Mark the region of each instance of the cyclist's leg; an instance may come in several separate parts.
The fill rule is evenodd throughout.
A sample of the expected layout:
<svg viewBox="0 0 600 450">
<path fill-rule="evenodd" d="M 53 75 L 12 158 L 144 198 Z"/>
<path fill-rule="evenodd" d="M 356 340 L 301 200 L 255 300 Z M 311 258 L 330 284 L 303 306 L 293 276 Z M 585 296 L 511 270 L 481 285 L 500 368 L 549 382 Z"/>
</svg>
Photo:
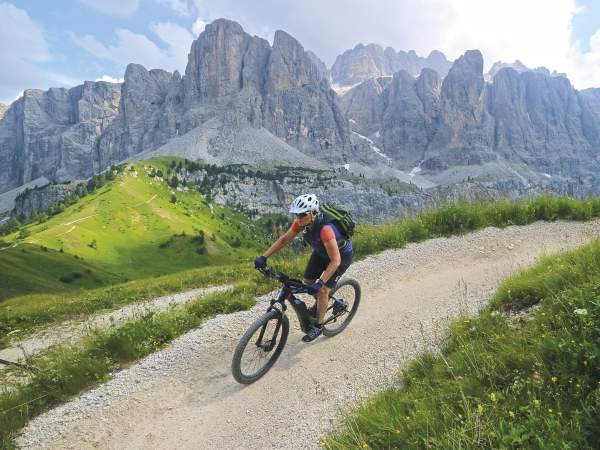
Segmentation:
<svg viewBox="0 0 600 450">
<path fill-rule="evenodd" d="M 326 284 L 326 285 L 330 290 L 334 288 L 337 282 L 341 277 L 345 273 L 352 263 L 353 253 L 351 253 L 342 256 L 340 265 L 333 276 L 331 278 Z"/>
<path fill-rule="evenodd" d="M 317 253 L 313 252 L 310 257 L 308 261 L 305 269 L 303 282 L 306 284 L 311 284 L 315 283 L 327 266 L 328 260 L 322 259 Z"/>
<path fill-rule="evenodd" d="M 329 263 L 329 260 L 321 257 L 313 251 L 307 265 L 304 274 L 304 284 L 313 284 L 321 275 Z M 323 288 L 315 295 L 317 308 L 317 323 L 323 323 L 322 317 L 325 313 L 327 308 L 328 294 L 329 290 L 326 291 L 324 303 L 323 304 L 322 295 Z M 318 313 L 322 310 L 322 314 Z M 320 316 L 322 320 L 318 320 Z"/>
<path fill-rule="evenodd" d="M 320 296 L 322 290 L 327 289 L 323 294 L 324 300 L 319 299 L 319 303 L 323 302 L 324 304 L 322 311 L 323 317 L 318 316 L 318 323 L 323 323 L 325 314 L 327 310 L 329 299 L 329 295 L 330 291 L 334 288 L 337 282 L 350 266 L 352 263 L 353 252 L 343 256 L 340 265 L 333 276 L 328 281 L 323 289 L 319 291 Z"/>
<path fill-rule="evenodd" d="M 317 293 L 317 324 L 323 324 L 328 305 L 330 288 L 324 285 Z"/>
</svg>

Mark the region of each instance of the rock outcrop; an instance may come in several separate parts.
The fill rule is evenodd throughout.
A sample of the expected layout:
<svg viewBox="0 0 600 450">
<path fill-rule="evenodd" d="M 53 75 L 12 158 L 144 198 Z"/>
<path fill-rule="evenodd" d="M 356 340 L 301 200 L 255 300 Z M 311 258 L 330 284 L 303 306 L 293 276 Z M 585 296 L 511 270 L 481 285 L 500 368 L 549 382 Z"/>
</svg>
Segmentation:
<svg viewBox="0 0 600 450">
<path fill-rule="evenodd" d="M 499 61 L 494 63 L 490 69 L 489 72 L 484 75 L 486 81 L 492 81 L 494 77 L 501 69 L 506 68 L 511 68 L 519 72 L 536 72 L 541 73 L 545 75 L 552 76 L 561 76 L 567 78 L 566 74 L 554 71 L 551 73 L 548 69 L 544 67 L 540 67 L 533 69 L 531 69 L 526 66 L 519 60 L 515 60 L 515 62 L 511 63 L 506 63 Z"/>
<path fill-rule="evenodd" d="M 339 85 L 353 85 L 375 77 L 391 76 L 396 72 L 403 70 L 415 77 L 419 75 L 424 68 L 434 69 L 443 78 L 447 73 L 452 63 L 448 61 L 443 53 L 434 50 L 426 58 L 418 56 L 413 50 L 406 52 L 402 51 L 396 52 L 391 46 L 384 49 L 376 44 L 358 45 L 338 56 L 331 70 L 332 82 Z"/>
<path fill-rule="evenodd" d="M 533 184 L 547 185 L 555 192 L 573 191 L 573 182 L 593 187 L 600 192 L 600 90 L 590 89 L 577 92 L 566 78 L 552 75 L 541 70 L 520 72 L 511 68 L 502 68 L 488 85 L 483 79 L 483 57 L 479 51 L 469 51 L 456 61 L 442 82 L 436 72 L 424 70 L 416 80 L 404 70 L 395 74 L 393 80 L 383 89 L 373 89 L 373 80 L 365 82 L 349 91 L 341 103 L 355 130 L 364 131 L 394 161 L 397 168 L 416 171 L 443 185 L 477 179 L 510 187 L 516 181 L 523 189 Z"/>
<path fill-rule="evenodd" d="M 371 180 L 353 176 L 343 169 L 332 170 L 304 170 L 300 168 L 281 168 L 270 170 L 258 170 L 245 166 L 227 166 L 219 168 L 201 169 L 189 173 L 185 168 L 176 174 L 180 181 L 187 181 L 199 186 L 199 190 L 220 205 L 225 205 L 252 215 L 257 215 L 269 213 L 281 214 L 288 210 L 291 201 L 301 192 L 314 192 L 322 198 L 345 207 L 352 211 L 356 219 L 371 223 L 413 214 L 425 208 L 433 206 L 432 196 L 414 186 L 394 180 L 384 179 Z M 26 190 L 17 196 L 11 216 L 23 221 L 30 219 L 34 212 L 46 212 L 52 203 L 57 203 L 74 193 L 81 196 L 86 184 L 78 182 L 70 182 Z M 163 179 L 155 178 L 161 182 L 168 182 Z"/>
<path fill-rule="evenodd" d="M 317 69 L 319 76 L 322 78 L 329 80 L 331 73 L 324 62 L 319 58 L 316 54 L 309 50 L 305 52 Z"/>
<path fill-rule="evenodd" d="M 26 221 L 30 219 L 34 212 L 46 212 L 52 204 L 57 204 L 72 194 L 81 195 L 84 191 L 85 187 L 85 183 L 77 182 L 70 182 L 68 183 L 49 185 L 39 188 L 27 189 L 18 195 L 15 200 L 14 208 L 11 212 L 12 216 L 17 218 L 21 221 Z"/>
<path fill-rule="evenodd" d="M 26 91 L 23 97 L 13 104 L 0 124 L 0 166 L 7 169 L 0 172 L 0 193 L 40 176 L 45 176 L 54 182 L 90 176 L 119 161 L 139 157 L 167 146 L 165 152 L 221 164 L 246 157 L 244 162 L 273 165 L 303 160 L 302 164 L 318 167 L 325 163 L 344 163 L 351 159 L 369 161 L 371 151 L 362 143 L 353 143 L 348 122 L 338 106 L 336 96 L 315 60 L 293 37 L 277 30 L 272 48 L 266 40 L 247 34 L 236 22 L 220 19 L 208 25 L 192 45 L 184 77 L 158 69 L 149 70 L 137 64 L 129 64 L 122 85 L 90 81 L 70 90 Z"/>
<path fill-rule="evenodd" d="M 8 108 L 6 104 L 0 103 L 0 118 L 1 120 L 5 113 Z"/>
<path fill-rule="evenodd" d="M 71 179 L 88 177 L 99 169 L 95 145 L 97 138 L 109 127 L 119 114 L 118 107 L 121 94 L 121 85 L 105 82 L 87 82 L 68 90 L 61 88 L 53 88 L 47 91 L 35 90 L 26 90 L 21 98 L 11 104 L 0 123 L 0 193 L 11 189 L 43 176 L 58 182 Z"/>
</svg>

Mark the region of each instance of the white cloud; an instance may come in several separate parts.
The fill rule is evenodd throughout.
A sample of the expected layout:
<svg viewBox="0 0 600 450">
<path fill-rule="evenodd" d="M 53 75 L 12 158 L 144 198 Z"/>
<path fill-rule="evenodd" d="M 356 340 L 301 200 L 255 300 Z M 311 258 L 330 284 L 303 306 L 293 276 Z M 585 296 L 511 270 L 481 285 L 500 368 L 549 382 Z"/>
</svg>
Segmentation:
<svg viewBox="0 0 600 450">
<path fill-rule="evenodd" d="M 194 37 L 188 30 L 176 24 L 168 22 L 154 23 L 150 27 L 159 39 L 166 44 L 166 49 L 161 48 L 146 36 L 142 34 L 135 33 L 127 29 L 115 29 L 116 42 L 108 45 L 104 44 L 91 35 L 79 36 L 71 33 L 72 40 L 80 47 L 96 57 L 112 61 L 119 65 L 119 70 L 123 70 L 128 63 L 138 63 L 143 65 L 147 68 L 160 68 L 171 71 L 176 70 L 183 71 L 187 62 L 187 55 Z"/>
<path fill-rule="evenodd" d="M 192 26 L 192 30 L 194 37 L 198 37 L 199 34 L 203 32 L 207 24 L 208 23 L 198 17 Z"/>
<path fill-rule="evenodd" d="M 119 78 L 119 79 L 112 77 L 108 75 L 104 75 L 100 77 L 95 79 L 95 81 L 101 81 L 113 83 L 121 83 L 125 80 L 123 78 Z"/>
<path fill-rule="evenodd" d="M 151 24 L 150 29 L 164 42 L 168 44 L 169 52 L 174 55 L 187 55 L 194 37 L 188 30 L 176 24 L 169 22 L 162 22 L 160 23 L 155 23 Z"/>
<path fill-rule="evenodd" d="M 48 71 L 39 65 L 53 60 L 45 34 L 44 29 L 30 18 L 26 11 L 20 9 L 9 3 L 0 3 L 0 52 L 2 64 L 2 70 L 0 70 L 0 102 L 11 103 L 14 99 L 16 94 L 33 87 L 46 88 L 53 84 L 60 85 L 68 85 L 71 80 L 63 75 Z"/>
<path fill-rule="evenodd" d="M 182 16 L 190 16 L 192 13 L 192 7 L 188 4 L 187 0 L 157 0 L 158 3 L 170 8 L 178 14 Z"/>
<path fill-rule="evenodd" d="M 446 26 L 443 30 L 445 38 L 429 44 L 435 45 L 451 57 L 456 58 L 467 49 L 476 48 L 481 50 L 484 56 L 487 69 L 497 60 L 512 61 L 518 58 L 530 67 L 545 66 L 551 69 L 559 69 L 564 68 L 570 48 L 572 18 L 578 10 L 574 0 L 529 0 L 525 3 L 521 0 L 504 0 L 500 2 L 484 2 L 472 0 L 453 0 Z"/>
<path fill-rule="evenodd" d="M 568 73 L 569 78 L 574 85 L 579 88 L 596 87 L 600 87 L 600 28 L 589 38 L 589 51 L 582 51 L 580 42 L 575 42 L 570 50 L 568 62 L 566 69 Z"/>
<path fill-rule="evenodd" d="M 105 14 L 123 17 L 128 16 L 136 12 L 139 6 L 139 0 L 80 0 L 80 2 L 100 12 Z"/>
</svg>

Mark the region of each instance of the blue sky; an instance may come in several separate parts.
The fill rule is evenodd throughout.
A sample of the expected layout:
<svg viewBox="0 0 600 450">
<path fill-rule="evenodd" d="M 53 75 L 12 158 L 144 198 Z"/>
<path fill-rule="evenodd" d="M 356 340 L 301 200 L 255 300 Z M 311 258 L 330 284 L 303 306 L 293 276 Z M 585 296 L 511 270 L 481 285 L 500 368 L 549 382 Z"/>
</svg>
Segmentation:
<svg viewBox="0 0 600 450">
<path fill-rule="evenodd" d="M 471 48 L 482 49 L 487 69 L 497 60 L 510 61 L 519 59 L 531 67 L 543 66 L 566 73 L 577 88 L 600 87 L 600 0 L 369 0 L 302 0 L 263 0 L 256 2 L 230 0 L 0 0 L 0 56 L 6 69 L 0 72 L 0 102 L 10 103 L 28 88 L 46 89 L 53 86 L 74 86 L 85 80 L 107 79 L 118 80 L 122 78 L 126 64 L 134 61 L 150 68 L 184 71 L 190 44 L 206 23 L 220 17 L 236 20 L 249 32 L 271 40 L 275 29 L 284 29 L 317 54 L 330 66 L 338 54 L 360 42 L 374 42 L 404 50 L 414 49 L 424 56 L 434 49 L 442 50 L 452 60 Z"/>
</svg>

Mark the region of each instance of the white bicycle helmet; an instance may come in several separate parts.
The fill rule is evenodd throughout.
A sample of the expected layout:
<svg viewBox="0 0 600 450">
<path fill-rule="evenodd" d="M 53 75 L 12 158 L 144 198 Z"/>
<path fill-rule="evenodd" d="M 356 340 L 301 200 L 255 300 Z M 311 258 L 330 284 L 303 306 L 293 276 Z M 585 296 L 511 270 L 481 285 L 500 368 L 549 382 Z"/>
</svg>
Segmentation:
<svg viewBox="0 0 600 450">
<path fill-rule="evenodd" d="M 319 201 L 315 194 L 304 194 L 297 197 L 292 203 L 289 212 L 293 214 L 297 214 L 301 213 L 310 212 L 317 210 L 319 206 Z"/>
</svg>

